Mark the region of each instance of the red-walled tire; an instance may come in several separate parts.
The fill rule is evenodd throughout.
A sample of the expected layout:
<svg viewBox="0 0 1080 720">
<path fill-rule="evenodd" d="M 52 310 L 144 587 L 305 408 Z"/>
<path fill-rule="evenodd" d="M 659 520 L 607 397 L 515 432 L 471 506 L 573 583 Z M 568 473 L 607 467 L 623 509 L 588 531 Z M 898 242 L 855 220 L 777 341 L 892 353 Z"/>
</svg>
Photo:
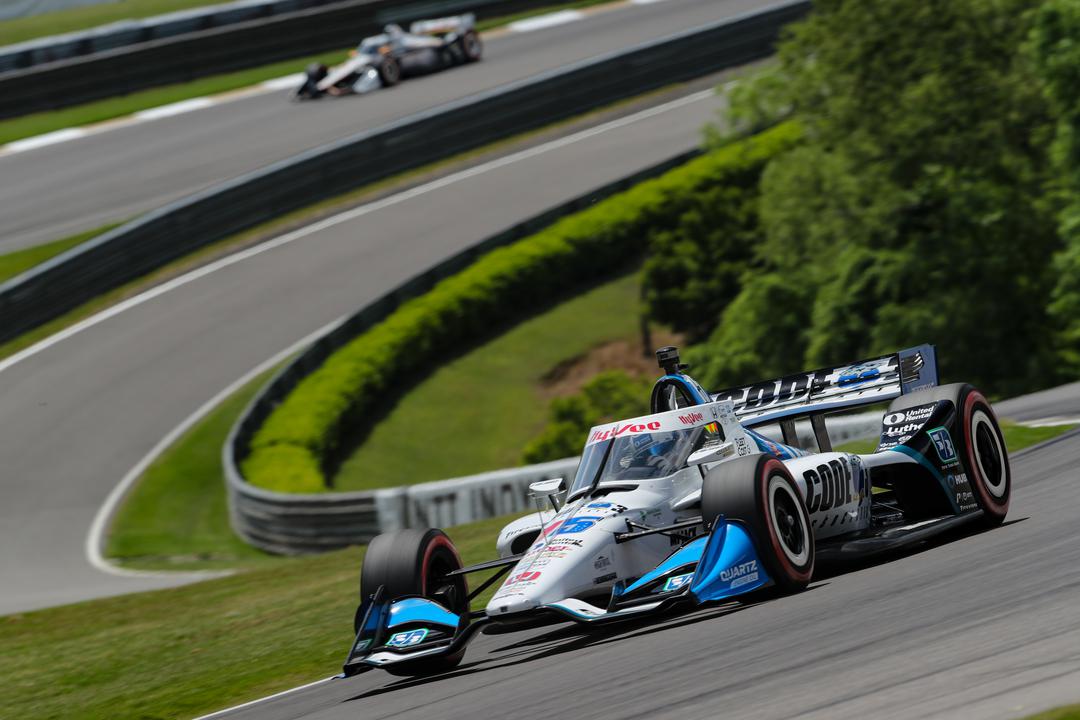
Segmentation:
<svg viewBox="0 0 1080 720">
<path fill-rule="evenodd" d="M 1011 470 L 1004 439 L 992 407 L 980 391 L 968 384 L 956 383 L 929 389 L 904 396 L 893 403 L 889 411 L 907 408 L 935 401 L 951 401 L 958 412 L 949 430 L 965 470 L 976 501 L 983 513 L 982 524 L 993 528 L 1003 522 L 1008 512 L 1011 496 Z"/>
<path fill-rule="evenodd" d="M 360 589 L 362 600 L 374 594 L 380 585 L 384 587 L 384 600 L 410 595 L 424 596 L 435 600 L 460 616 L 467 618 L 469 610 L 468 591 L 464 576 L 458 576 L 449 581 L 441 579 L 449 572 L 461 568 L 462 564 L 456 548 L 443 531 L 436 529 L 407 529 L 378 535 L 369 545 L 362 565 Z M 384 666 L 390 674 L 406 676 L 427 675 L 450 670 L 459 664 L 464 654 L 463 649 L 453 655 L 428 658 Z M 359 615 L 354 624 L 354 632 L 359 632 Z"/>
<path fill-rule="evenodd" d="M 469 30 L 461 37 L 459 41 L 462 56 L 466 63 L 476 62 L 481 60 L 483 52 L 483 43 L 478 34 L 474 31 Z"/>
<path fill-rule="evenodd" d="M 793 592 L 806 588 L 813 574 L 815 559 L 815 544 L 809 516 L 803 497 L 788 469 L 779 459 L 763 454 L 756 454 L 726 461 L 709 471 L 703 482 L 701 501 L 703 521 L 711 524 L 720 514 L 729 520 L 740 520 L 749 530 L 760 559 L 778 589 L 785 592 Z"/>
</svg>

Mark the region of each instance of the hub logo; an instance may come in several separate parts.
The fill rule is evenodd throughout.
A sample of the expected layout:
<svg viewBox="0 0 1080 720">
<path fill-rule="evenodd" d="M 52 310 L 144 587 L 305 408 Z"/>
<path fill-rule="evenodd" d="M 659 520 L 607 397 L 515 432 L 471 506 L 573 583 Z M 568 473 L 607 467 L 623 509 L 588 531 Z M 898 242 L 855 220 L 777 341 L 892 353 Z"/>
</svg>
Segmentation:
<svg viewBox="0 0 1080 720">
<path fill-rule="evenodd" d="M 402 648 L 414 646 L 422 642 L 426 637 L 429 631 L 427 628 L 421 628 L 392 635 L 386 644 L 389 647 Z"/>
<path fill-rule="evenodd" d="M 944 427 L 939 427 L 928 431 L 929 436 L 933 442 L 938 455 L 943 464 L 950 464 L 957 461 L 957 455 L 955 447 L 948 430 Z"/>
<path fill-rule="evenodd" d="M 663 587 L 663 592 L 670 592 L 681 588 L 691 581 L 693 573 L 686 574 L 670 577 L 668 579 Z"/>
</svg>

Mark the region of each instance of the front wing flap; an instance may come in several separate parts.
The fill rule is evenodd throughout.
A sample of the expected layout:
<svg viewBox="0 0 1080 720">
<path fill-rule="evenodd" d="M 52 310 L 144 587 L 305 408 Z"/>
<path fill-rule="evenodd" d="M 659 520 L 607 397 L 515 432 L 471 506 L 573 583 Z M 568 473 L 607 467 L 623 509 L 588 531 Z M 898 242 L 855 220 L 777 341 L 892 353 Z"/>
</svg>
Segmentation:
<svg viewBox="0 0 1080 720">
<path fill-rule="evenodd" d="M 391 601 L 382 600 L 382 588 L 364 602 L 359 612 L 358 632 L 344 664 L 343 671 L 346 676 L 355 675 L 368 669 L 430 656 L 455 652 L 472 634 L 473 627 L 469 625 L 467 616 L 460 616 L 446 609 L 436 601 L 416 596 L 398 598 Z"/>
</svg>

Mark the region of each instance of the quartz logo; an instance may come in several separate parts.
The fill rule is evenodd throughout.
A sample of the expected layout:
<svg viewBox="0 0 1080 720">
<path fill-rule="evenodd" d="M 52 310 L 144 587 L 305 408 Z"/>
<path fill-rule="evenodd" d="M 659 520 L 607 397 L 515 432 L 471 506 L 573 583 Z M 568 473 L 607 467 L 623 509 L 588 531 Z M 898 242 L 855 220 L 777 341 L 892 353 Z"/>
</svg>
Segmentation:
<svg viewBox="0 0 1080 720">
<path fill-rule="evenodd" d="M 721 581 L 728 582 L 732 589 L 757 581 L 759 578 L 757 560 L 750 560 L 750 561 L 736 565 L 721 571 L 720 576 Z"/>
</svg>

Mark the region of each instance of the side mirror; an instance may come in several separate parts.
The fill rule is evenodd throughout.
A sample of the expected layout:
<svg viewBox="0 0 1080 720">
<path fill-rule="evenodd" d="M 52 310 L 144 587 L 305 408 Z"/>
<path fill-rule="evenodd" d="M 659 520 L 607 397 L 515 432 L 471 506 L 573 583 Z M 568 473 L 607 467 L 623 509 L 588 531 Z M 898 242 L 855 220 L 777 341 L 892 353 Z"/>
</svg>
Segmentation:
<svg viewBox="0 0 1080 720">
<path fill-rule="evenodd" d="M 702 448 L 696 451 L 689 456 L 686 463 L 689 467 L 706 463 L 718 462 L 733 455 L 735 451 L 734 445 L 731 441 L 716 445 L 710 445 Z"/>
<path fill-rule="evenodd" d="M 547 497 L 556 511 L 561 509 L 556 497 L 563 490 L 564 482 L 561 477 L 554 478 L 532 482 L 529 486 L 530 495 L 537 498 Z"/>
</svg>

